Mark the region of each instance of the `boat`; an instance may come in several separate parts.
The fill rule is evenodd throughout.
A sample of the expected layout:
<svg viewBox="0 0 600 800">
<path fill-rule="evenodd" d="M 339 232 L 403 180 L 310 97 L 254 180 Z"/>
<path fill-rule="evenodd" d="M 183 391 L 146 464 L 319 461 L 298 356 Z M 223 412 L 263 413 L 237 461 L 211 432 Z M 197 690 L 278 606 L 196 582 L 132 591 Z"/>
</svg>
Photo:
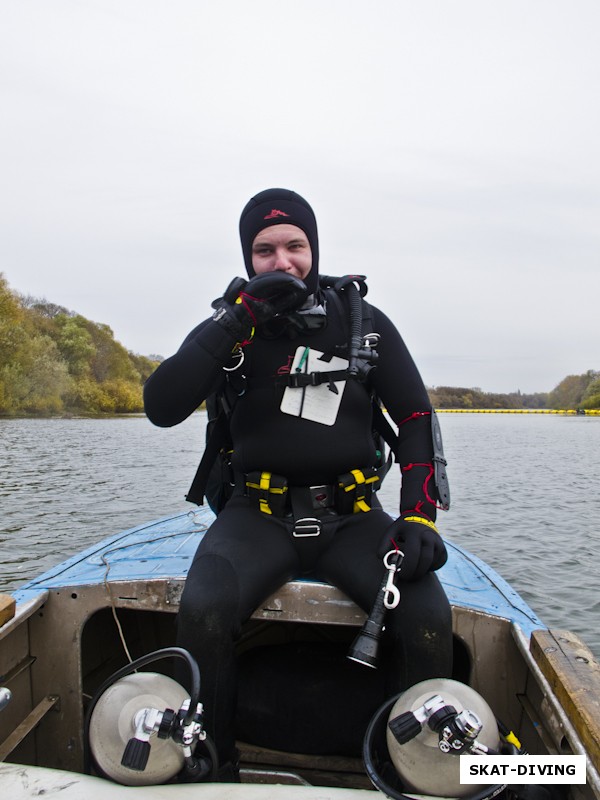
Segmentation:
<svg viewBox="0 0 600 800">
<path fill-rule="evenodd" d="M 174 645 L 174 622 L 187 570 L 200 540 L 214 517 L 205 507 L 152 521 L 116 534 L 104 535 L 98 543 L 45 572 L 0 600 L 0 783 L 5 798 L 30 798 L 59 792 L 61 798 L 172 798 L 229 799 L 368 800 L 387 788 L 378 784 L 361 755 L 296 752 L 285 743 L 254 741 L 251 718 L 239 740 L 241 783 L 184 783 L 172 780 L 154 785 L 127 785 L 109 779 L 101 768 L 90 769 L 86 734 L 90 705 L 108 679 L 144 654 L 169 651 Z M 600 799 L 600 665 L 580 637 L 567 631 L 549 630 L 522 598 L 502 577 L 477 557 L 447 539 L 448 561 L 438 574 L 452 606 L 455 653 L 455 681 L 479 694 L 506 728 L 516 733 L 521 751 L 534 755 L 579 755 L 585 758 L 586 784 L 564 787 L 572 800 Z M 328 641 L 328 645 L 344 653 L 369 621 L 366 614 L 334 587 L 321 582 L 294 579 L 261 604 L 246 625 L 240 646 L 240 658 L 252 665 L 252 657 L 301 642 Z M 167 658 L 161 672 L 168 676 L 172 667 Z M 425 796 L 415 789 L 406 796 Z M 348 723 L 343 718 L 336 723 L 342 728 Z M 120 734 L 104 734 L 110 740 Z"/>
</svg>

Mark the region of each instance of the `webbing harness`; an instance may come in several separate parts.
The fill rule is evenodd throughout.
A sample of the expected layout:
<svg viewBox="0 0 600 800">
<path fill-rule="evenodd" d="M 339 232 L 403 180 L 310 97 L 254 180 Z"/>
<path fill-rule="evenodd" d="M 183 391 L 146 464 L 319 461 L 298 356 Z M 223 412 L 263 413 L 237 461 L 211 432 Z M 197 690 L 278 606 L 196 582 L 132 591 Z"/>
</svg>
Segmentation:
<svg viewBox="0 0 600 800">
<path fill-rule="evenodd" d="M 257 504 L 260 511 L 268 515 L 283 516 L 285 512 L 288 490 L 287 480 L 281 476 L 279 476 L 267 471 L 250 473 L 246 476 L 245 485 L 248 496 Z"/>
<path fill-rule="evenodd" d="M 300 388 L 328 383 L 332 390 L 336 391 L 333 383 L 355 378 L 363 383 L 371 370 L 375 367 L 378 355 L 376 351 L 379 335 L 370 331 L 364 326 L 371 321 L 371 313 L 369 304 L 363 299 L 367 292 L 365 275 L 348 275 L 341 278 L 321 276 L 318 284 L 324 290 L 330 290 L 326 296 L 336 304 L 343 318 L 347 313 L 342 304 L 340 296 L 342 292 L 347 299 L 350 315 L 350 338 L 348 364 L 347 368 L 333 371 L 315 371 L 308 373 L 298 372 L 278 377 L 278 383 L 294 388 Z"/>
<path fill-rule="evenodd" d="M 350 343 L 348 369 L 328 372 L 297 373 L 279 376 L 275 380 L 280 384 L 293 387 L 316 386 L 326 382 L 331 385 L 335 381 L 352 379 L 364 384 L 369 373 L 374 368 L 377 357 L 376 347 L 379 336 L 368 330 L 372 317 L 369 304 L 363 299 L 367 291 L 365 276 L 349 275 L 342 278 L 320 276 L 319 287 L 326 292 L 326 297 L 335 303 L 343 318 L 348 314 L 341 299 L 341 293 L 346 297 L 350 312 Z M 208 484 L 215 464 L 225 450 L 231 448 L 229 429 L 229 421 L 235 402 L 223 392 L 206 400 L 209 413 L 210 427 L 204 452 L 185 500 L 203 506 Z M 382 439 L 381 450 L 384 442 L 391 448 L 387 459 L 375 472 L 377 477 L 369 476 L 363 483 L 371 490 L 376 482 L 380 483 L 392 464 L 394 455 L 398 452 L 399 441 L 398 436 L 384 415 L 377 398 L 373 394 L 372 399 L 373 428 Z M 355 477 L 352 482 L 358 487 L 362 485 L 363 481 Z M 229 475 L 229 486 L 233 489 L 233 475 Z M 269 493 L 270 501 L 265 500 L 265 508 L 270 507 L 272 500 Z M 218 513 L 224 502 L 218 501 L 218 510 L 211 505 Z M 368 502 L 360 497 L 355 503 Z M 262 490 L 259 479 L 257 485 Z"/>
<path fill-rule="evenodd" d="M 313 514 L 320 510 L 334 510 L 339 514 L 344 515 L 369 512 L 372 507 L 373 495 L 382 479 L 376 468 L 357 468 L 337 478 L 335 484 L 304 487 L 289 486 L 286 478 L 267 471 L 250 473 L 235 481 L 237 486 L 241 484 L 252 505 L 265 514 L 282 517 L 292 513 L 297 516 L 300 508 L 302 515 Z"/>
<path fill-rule="evenodd" d="M 370 475 L 365 475 L 365 471 L 357 469 L 352 469 L 349 474 L 353 478 L 353 482 L 344 482 L 345 475 L 340 480 L 340 487 L 344 493 L 353 493 L 353 513 L 366 512 L 371 510 L 370 504 L 372 492 L 374 485 L 380 481 L 380 477 L 372 470 Z"/>
</svg>

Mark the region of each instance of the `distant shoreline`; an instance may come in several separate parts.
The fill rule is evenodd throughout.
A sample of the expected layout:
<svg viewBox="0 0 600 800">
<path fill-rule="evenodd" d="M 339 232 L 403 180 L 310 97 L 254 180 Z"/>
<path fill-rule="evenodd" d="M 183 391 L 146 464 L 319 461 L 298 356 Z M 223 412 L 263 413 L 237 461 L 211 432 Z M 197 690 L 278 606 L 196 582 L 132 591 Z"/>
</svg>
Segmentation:
<svg viewBox="0 0 600 800">
<path fill-rule="evenodd" d="M 481 408 L 435 408 L 436 413 L 457 414 L 499 414 L 558 415 L 581 416 L 600 416 L 600 409 L 545 409 Z M 55 414 L 51 415 L 25 414 L 14 415 L 0 414 L 0 420 L 48 419 L 63 420 L 102 419 L 144 418 L 146 415 L 142 412 L 123 412 L 125 413 L 99 414 Z M 204 405 L 193 413 L 205 411 Z"/>
<path fill-rule="evenodd" d="M 600 416 L 600 409 L 564 409 L 560 410 L 552 409 L 495 409 L 451 408 L 437 408 L 436 413 L 459 413 L 463 414 L 468 413 L 491 414 L 528 414 L 588 416 Z"/>
</svg>

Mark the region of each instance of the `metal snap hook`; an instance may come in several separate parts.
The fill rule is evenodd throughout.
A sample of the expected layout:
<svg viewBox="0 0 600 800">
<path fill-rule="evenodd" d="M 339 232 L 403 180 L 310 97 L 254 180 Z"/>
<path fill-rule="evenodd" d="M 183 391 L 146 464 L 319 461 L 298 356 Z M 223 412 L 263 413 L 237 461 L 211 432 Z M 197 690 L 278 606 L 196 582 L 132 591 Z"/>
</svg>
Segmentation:
<svg viewBox="0 0 600 800">
<path fill-rule="evenodd" d="M 388 575 L 386 584 L 384 588 L 383 602 L 386 609 L 390 610 L 397 607 L 401 599 L 400 591 L 394 582 L 395 576 L 399 570 L 404 557 L 404 553 L 398 549 L 387 551 L 383 559 L 384 565 L 388 571 Z"/>
</svg>

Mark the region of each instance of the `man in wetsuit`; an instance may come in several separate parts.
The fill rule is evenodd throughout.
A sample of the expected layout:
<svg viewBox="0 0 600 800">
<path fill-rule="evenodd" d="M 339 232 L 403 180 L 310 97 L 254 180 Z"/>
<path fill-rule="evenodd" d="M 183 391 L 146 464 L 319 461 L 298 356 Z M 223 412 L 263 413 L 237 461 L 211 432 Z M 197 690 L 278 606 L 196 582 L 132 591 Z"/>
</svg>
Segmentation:
<svg viewBox="0 0 600 800">
<path fill-rule="evenodd" d="M 401 605 L 387 614 L 385 634 L 394 664 L 395 693 L 423 679 L 451 675 L 452 647 L 450 605 L 434 572 L 446 562 L 446 548 L 434 524 L 439 497 L 434 480 L 431 405 L 420 375 L 397 329 L 381 311 L 371 306 L 371 329 L 379 335 L 377 363 L 363 382 L 344 375 L 349 355 L 349 324 L 347 307 L 319 288 L 319 257 L 317 227 L 312 209 L 302 197 L 288 190 L 270 189 L 252 198 L 241 213 L 240 234 L 248 281 L 237 280 L 213 306 L 216 312 L 188 335 L 178 352 L 161 364 L 144 386 L 147 417 L 158 426 L 172 426 L 184 420 L 212 393 L 223 388 L 238 370 L 228 371 L 243 359 L 244 384 L 230 418 L 236 491 L 201 541 L 185 583 L 178 618 L 178 642 L 195 656 L 201 669 L 206 728 L 216 745 L 221 763 L 235 760 L 235 644 L 242 625 L 265 598 L 294 576 L 306 575 L 335 584 L 368 613 L 378 593 L 384 572 L 382 556 L 396 544 L 405 553 L 399 577 Z M 371 394 L 373 390 L 399 429 L 398 461 L 402 472 L 400 515 L 395 520 L 382 510 L 375 495 L 365 494 L 361 476 L 373 477 L 378 460 L 373 435 Z M 287 376 L 337 370 L 336 380 L 319 386 L 294 384 Z M 339 492 L 340 485 L 350 486 L 354 477 L 357 489 Z"/>
</svg>

